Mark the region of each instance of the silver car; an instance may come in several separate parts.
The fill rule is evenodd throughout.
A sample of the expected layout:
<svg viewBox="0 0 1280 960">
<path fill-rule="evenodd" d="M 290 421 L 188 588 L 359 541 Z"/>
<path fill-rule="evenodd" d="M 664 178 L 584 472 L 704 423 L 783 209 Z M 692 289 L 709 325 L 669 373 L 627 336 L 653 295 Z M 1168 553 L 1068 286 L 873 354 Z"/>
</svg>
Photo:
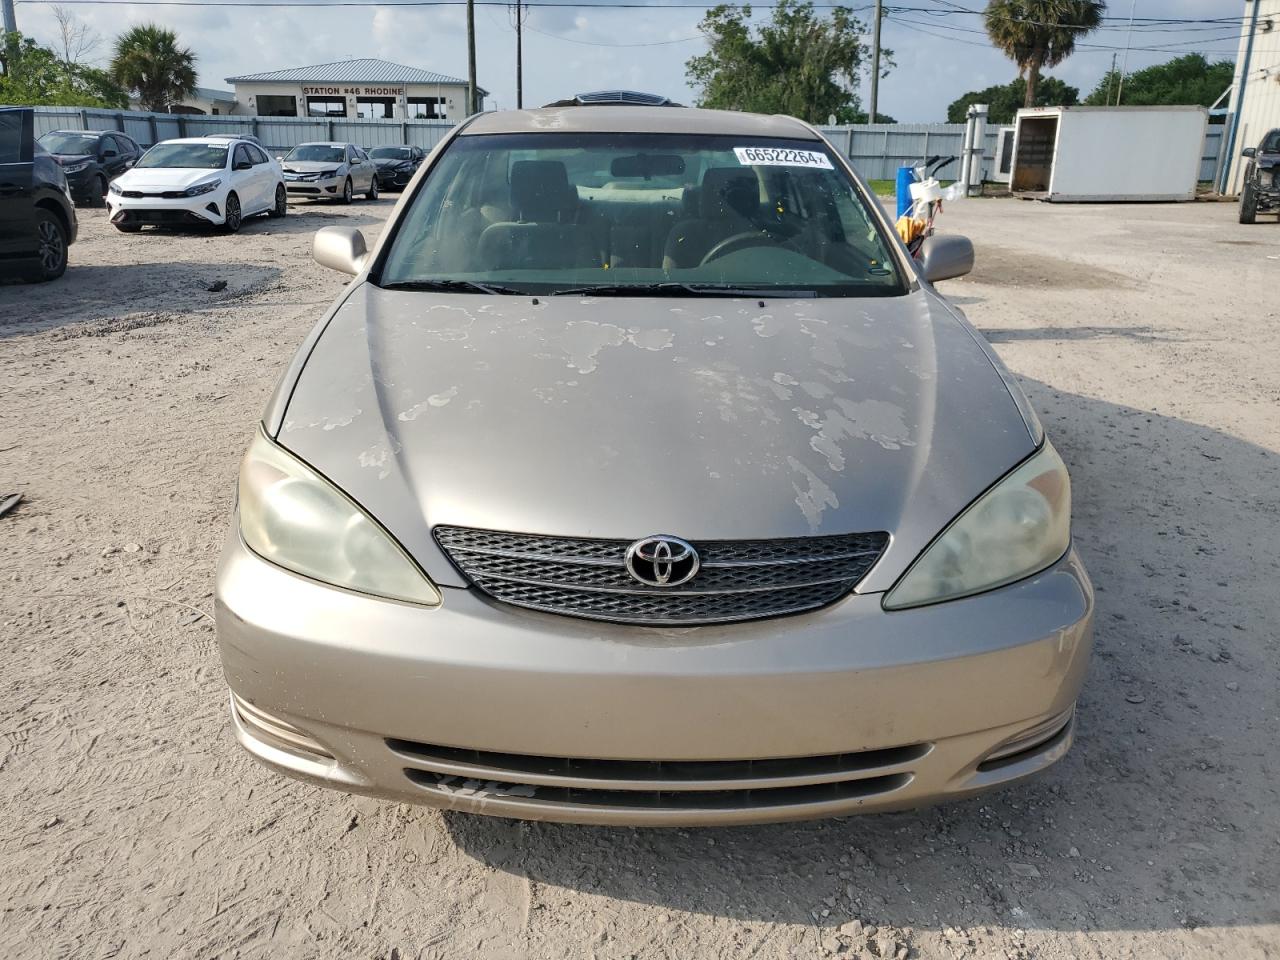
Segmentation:
<svg viewBox="0 0 1280 960">
<path fill-rule="evenodd" d="M 507 817 L 616 824 L 727 824 L 877 812 L 962 797 L 1038 774 L 1066 754 L 1092 641 L 1093 590 L 1071 542 L 1069 475 L 1018 386 L 983 339 L 931 283 L 970 270 L 974 250 L 963 237 L 932 237 L 913 263 L 866 185 L 812 127 L 793 119 L 668 107 L 576 106 L 480 115 L 458 126 L 424 163 L 371 252 L 356 229 L 328 227 L 315 236 L 316 260 L 356 276 L 298 351 L 258 426 L 241 469 L 236 513 L 217 575 L 217 630 L 238 741 L 266 765 L 312 783 L 404 802 Z"/>
<path fill-rule="evenodd" d="M 379 190 L 376 166 L 360 148 L 350 143 L 328 142 L 300 143 L 280 159 L 287 191 L 290 196 L 318 199 L 335 199 L 348 205 L 358 193 L 369 200 L 378 200 Z"/>
</svg>

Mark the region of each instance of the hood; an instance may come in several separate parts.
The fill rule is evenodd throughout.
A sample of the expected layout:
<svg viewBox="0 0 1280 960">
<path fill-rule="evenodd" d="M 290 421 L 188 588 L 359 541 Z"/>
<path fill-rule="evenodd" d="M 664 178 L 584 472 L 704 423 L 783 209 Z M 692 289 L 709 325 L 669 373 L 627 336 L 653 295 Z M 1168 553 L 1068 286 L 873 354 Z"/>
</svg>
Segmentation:
<svg viewBox="0 0 1280 960">
<path fill-rule="evenodd" d="M 446 524 L 537 534 L 628 539 L 664 532 L 688 539 L 759 539 L 876 531 L 892 534 L 890 548 L 861 589 L 885 589 L 949 520 L 1034 448 L 1031 432 L 997 363 L 967 326 L 926 290 L 895 298 L 787 300 L 540 298 L 385 291 L 365 282 L 341 305 L 313 348 L 288 403 L 277 439 L 344 489 L 391 530 L 439 583 L 461 583 L 430 537 L 433 525 Z"/>
<path fill-rule="evenodd" d="M 95 159 L 93 155 L 87 154 L 51 154 L 58 163 L 65 166 Z"/>
<path fill-rule="evenodd" d="M 280 161 L 285 172 L 310 173 L 338 169 L 344 165 L 345 161 L 339 160 L 335 161 Z"/>
<path fill-rule="evenodd" d="M 379 168 L 400 166 L 398 165 L 410 166 L 412 161 L 402 158 L 371 158 L 372 162 Z"/>
<path fill-rule="evenodd" d="M 144 190 L 157 188 L 170 189 L 180 189 L 189 187 L 199 182 L 226 176 L 226 170 L 202 168 L 169 168 L 157 167 L 139 168 L 135 167 L 118 177 L 115 182 L 122 189 L 137 189 Z"/>
</svg>

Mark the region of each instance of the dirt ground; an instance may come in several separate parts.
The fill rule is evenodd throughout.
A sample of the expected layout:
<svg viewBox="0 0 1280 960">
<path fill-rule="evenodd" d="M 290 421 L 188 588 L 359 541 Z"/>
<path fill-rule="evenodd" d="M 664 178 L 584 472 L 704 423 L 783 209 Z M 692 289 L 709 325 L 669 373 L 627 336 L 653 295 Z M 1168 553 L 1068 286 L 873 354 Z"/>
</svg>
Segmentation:
<svg viewBox="0 0 1280 960">
<path fill-rule="evenodd" d="M 522 824 L 395 805 L 307 787 L 265 771 L 233 744 L 209 612 L 215 562 L 227 524 L 238 457 L 292 351 L 344 281 L 309 260 L 310 232 L 335 221 L 377 230 L 392 206 L 386 201 L 343 208 L 295 205 L 285 222 L 251 221 L 241 235 L 117 235 L 97 211 L 86 211 L 67 277 L 53 285 L 0 287 L 0 489 L 27 497 L 0 527 L 0 955 L 5 957 L 740 958 L 903 955 L 926 958 L 1280 958 L 1280 364 L 1280 225 L 1238 226 L 1230 205 L 1054 207 L 1005 199 L 954 204 L 941 226 L 974 237 L 979 263 L 973 276 L 944 285 L 1019 375 L 1074 474 L 1076 537 L 1098 589 L 1097 653 L 1080 707 L 1077 746 L 1050 775 L 1021 788 L 927 811 L 803 824 L 717 830 L 634 830 Z"/>
</svg>

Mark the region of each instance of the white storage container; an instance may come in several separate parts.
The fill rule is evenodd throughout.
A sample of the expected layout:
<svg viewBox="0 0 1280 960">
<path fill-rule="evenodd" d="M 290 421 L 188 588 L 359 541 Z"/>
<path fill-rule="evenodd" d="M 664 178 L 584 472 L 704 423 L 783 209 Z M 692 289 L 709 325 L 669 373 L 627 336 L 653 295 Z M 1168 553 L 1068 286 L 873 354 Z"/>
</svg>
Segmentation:
<svg viewBox="0 0 1280 960">
<path fill-rule="evenodd" d="M 1207 110 L 1199 106 L 1177 106 L 1121 107 L 1050 107 L 1019 110 L 1016 119 L 1010 187 L 1014 195 L 1063 202 L 1112 201 L 1185 201 L 1195 197 L 1207 121 Z"/>
</svg>

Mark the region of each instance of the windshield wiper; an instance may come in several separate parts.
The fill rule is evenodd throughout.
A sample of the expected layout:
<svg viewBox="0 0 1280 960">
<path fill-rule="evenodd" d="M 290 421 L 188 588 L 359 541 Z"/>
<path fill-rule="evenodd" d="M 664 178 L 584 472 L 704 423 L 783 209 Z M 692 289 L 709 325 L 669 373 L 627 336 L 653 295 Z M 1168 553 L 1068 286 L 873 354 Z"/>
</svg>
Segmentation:
<svg viewBox="0 0 1280 960">
<path fill-rule="evenodd" d="M 595 296 L 711 297 L 748 298 L 755 297 L 784 298 L 812 298 L 818 296 L 813 290 L 785 290 L 769 287 L 752 287 L 676 282 L 663 282 L 647 284 L 619 284 L 584 286 L 554 291 L 553 296 Z"/>
<path fill-rule="evenodd" d="M 381 284 L 381 289 L 404 291 L 404 290 L 417 291 L 476 293 L 495 295 L 524 295 L 524 292 L 510 287 L 467 280 L 450 279 L 424 280 L 410 280 Z"/>
</svg>

